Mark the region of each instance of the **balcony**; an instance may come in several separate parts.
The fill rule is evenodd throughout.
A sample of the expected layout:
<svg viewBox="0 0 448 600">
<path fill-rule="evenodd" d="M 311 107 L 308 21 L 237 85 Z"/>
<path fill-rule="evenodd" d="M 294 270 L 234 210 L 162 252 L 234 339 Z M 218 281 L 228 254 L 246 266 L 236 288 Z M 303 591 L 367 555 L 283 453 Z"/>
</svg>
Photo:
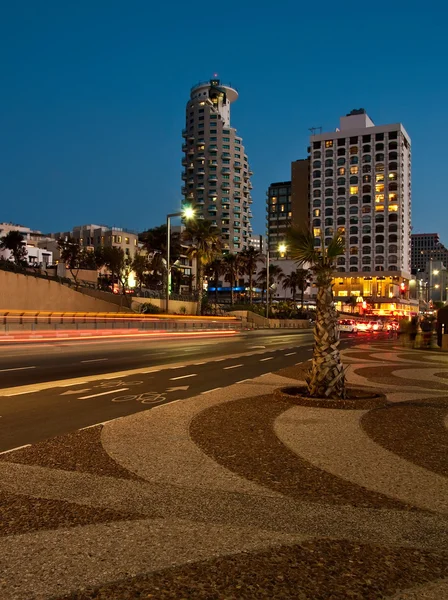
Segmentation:
<svg viewBox="0 0 448 600">
<path fill-rule="evenodd" d="M 196 160 L 201 161 L 203 161 L 205 156 L 204 153 L 201 153 L 196 156 Z"/>
<path fill-rule="evenodd" d="M 204 190 L 205 188 L 203 183 L 198 183 L 198 185 L 196 187 L 197 190 Z"/>
<path fill-rule="evenodd" d="M 182 195 L 186 195 L 187 194 L 187 190 L 186 186 L 182 186 L 181 189 L 181 191 Z"/>
<path fill-rule="evenodd" d="M 187 174 L 186 172 L 182 172 L 181 177 L 183 181 L 184 179 L 184 182 L 187 178 Z"/>
<path fill-rule="evenodd" d="M 187 129 L 182 129 L 182 137 L 185 138 L 187 137 Z"/>
<path fill-rule="evenodd" d="M 188 164 L 188 160 L 187 158 L 183 158 L 181 163 L 183 167 L 184 166 L 187 166 Z"/>
<path fill-rule="evenodd" d="M 187 144 L 183 143 L 185 144 L 182 144 L 182 150 L 183 152 L 187 152 L 188 147 Z"/>
<path fill-rule="evenodd" d="M 223 152 L 221 155 L 222 158 L 230 158 L 231 156 L 232 155 L 228 152 Z"/>
<path fill-rule="evenodd" d="M 230 188 L 230 183 L 226 182 L 224 182 L 221 184 L 221 188 L 223 189 L 227 189 Z"/>
</svg>

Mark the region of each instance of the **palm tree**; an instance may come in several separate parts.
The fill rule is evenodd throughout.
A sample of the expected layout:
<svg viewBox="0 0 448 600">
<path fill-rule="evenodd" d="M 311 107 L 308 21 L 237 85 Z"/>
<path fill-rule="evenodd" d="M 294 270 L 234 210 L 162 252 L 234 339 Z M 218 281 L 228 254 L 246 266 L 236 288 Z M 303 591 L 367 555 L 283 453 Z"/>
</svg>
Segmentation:
<svg viewBox="0 0 448 600">
<path fill-rule="evenodd" d="M 297 279 L 297 286 L 301 293 L 301 309 L 303 309 L 304 301 L 304 295 L 306 290 L 309 286 L 312 281 L 312 274 L 310 270 L 302 268 L 296 269 Z"/>
<path fill-rule="evenodd" d="M 300 266 L 308 262 L 318 289 L 316 305 L 316 320 L 314 330 L 314 346 L 311 370 L 307 380 L 308 391 L 311 397 L 331 397 L 341 399 L 346 397 L 345 374 L 339 351 L 339 338 L 338 319 L 333 300 L 332 280 L 336 258 L 345 252 L 343 238 L 337 233 L 326 247 L 322 238 L 321 246 L 315 246 L 315 239 L 311 232 L 293 228 L 288 233 L 288 246 L 292 259 Z"/>
<path fill-rule="evenodd" d="M 293 301 L 295 302 L 296 295 L 296 291 L 298 286 L 298 276 L 297 271 L 292 271 L 290 274 L 285 276 L 283 280 L 282 286 L 285 291 L 288 289 L 291 291 Z M 286 299 L 286 295 L 285 293 L 285 297 Z"/>
<path fill-rule="evenodd" d="M 225 265 L 222 257 L 217 257 L 207 266 L 206 270 L 206 274 L 209 278 L 209 279 L 213 284 L 215 288 L 215 304 L 218 304 L 218 283 L 220 278 L 225 272 Z"/>
<path fill-rule="evenodd" d="M 188 258 L 196 259 L 197 269 L 197 285 L 199 294 L 198 311 L 199 316 L 202 310 L 204 268 L 221 253 L 221 243 L 220 234 L 218 228 L 209 221 L 201 219 L 199 220 L 190 221 L 183 232 L 183 240 L 190 244 L 187 253 Z"/>
<path fill-rule="evenodd" d="M 241 261 L 241 271 L 243 275 L 249 275 L 249 303 L 252 304 L 253 300 L 253 281 L 254 273 L 256 273 L 258 263 L 264 258 L 263 254 L 253 247 L 249 247 L 248 249 L 244 250 L 240 253 Z"/>
<path fill-rule="evenodd" d="M 226 281 L 230 282 L 231 292 L 231 305 L 235 304 L 234 303 L 234 290 L 235 284 L 241 271 L 242 262 L 239 254 L 228 254 L 224 256 L 223 260 L 226 276 Z"/>
<path fill-rule="evenodd" d="M 24 240 L 24 237 L 20 231 L 16 230 L 10 230 L 5 236 L 0 239 L 0 248 L 6 249 L 10 251 L 13 258 L 15 264 L 19 266 L 24 263 L 27 253 L 26 244 Z"/>
</svg>

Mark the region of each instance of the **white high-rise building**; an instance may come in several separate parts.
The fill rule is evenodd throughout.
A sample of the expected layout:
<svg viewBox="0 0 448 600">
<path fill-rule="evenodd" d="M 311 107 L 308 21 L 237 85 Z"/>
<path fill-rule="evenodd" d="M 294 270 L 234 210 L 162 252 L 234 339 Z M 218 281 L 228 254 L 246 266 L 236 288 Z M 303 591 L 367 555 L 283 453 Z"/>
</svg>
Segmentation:
<svg viewBox="0 0 448 600">
<path fill-rule="evenodd" d="M 229 85 L 222 84 L 219 79 L 213 79 L 208 82 L 198 84 L 191 89 L 190 98 L 186 107 L 186 126 L 182 133 L 185 140 L 182 149 L 184 153 L 182 178 L 184 182 L 182 192 L 184 197 L 183 204 L 195 207 L 197 215 L 212 222 L 219 228 L 224 252 L 238 252 L 248 247 L 252 231 L 251 222 L 252 215 L 250 207 L 252 202 L 251 193 L 250 170 L 242 139 L 230 122 L 230 106 L 238 97 L 238 91 Z"/>
<path fill-rule="evenodd" d="M 353 111 L 340 119 L 340 128 L 334 132 L 311 135 L 311 210 L 312 224 L 316 237 L 320 237 L 322 229 L 327 240 L 337 229 L 345 235 L 347 253 L 338 259 L 338 272 L 366 272 L 401 271 L 410 274 L 411 194 L 411 139 L 401 124 L 375 126 L 364 110 Z"/>
<path fill-rule="evenodd" d="M 315 134 L 310 137 L 310 224 L 314 233 L 316 246 L 327 244 L 335 232 L 339 231 L 345 238 L 345 254 L 337 259 L 337 270 L 342 276 L 335 287 L 335 294 L 342 298 L 354 295 L 361 299 L 368 299 L 373 309 L 383 308 L 380 300 L 397 299 L 401 305 L 407 294 L 411 268 L 411 139 L 401 123 L 376 126 L 363 109 L 352 111 L 340 119 L 340 127 L 332 132 Z"/>
</svg>

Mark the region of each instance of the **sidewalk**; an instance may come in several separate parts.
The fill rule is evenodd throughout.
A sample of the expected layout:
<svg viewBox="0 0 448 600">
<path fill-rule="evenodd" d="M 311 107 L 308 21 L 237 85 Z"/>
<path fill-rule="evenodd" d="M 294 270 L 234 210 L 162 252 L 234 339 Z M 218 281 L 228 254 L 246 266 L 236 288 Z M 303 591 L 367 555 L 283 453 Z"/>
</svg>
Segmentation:
<svg viewBox="0 0 448 600">
<path fill-rule="evenodd" d="M 156 408 L 0 456 L 0 597 L 10 600 L 77 599 L 123 600 L 140 598 L 205 600 L 274 599 L 340 600 L 345 599 L 441 600 L 448 597 L 448 355 L 404 348 L 391 341 L 364 343 L 360 337 L 358 345 L 343 351 L 349 381 L 388 393 L 389 406 L 371 411 L 308 408 L 272 397 L 275 388 L 296 383 L 305 373 L 302 365 Z"/>
</svg>

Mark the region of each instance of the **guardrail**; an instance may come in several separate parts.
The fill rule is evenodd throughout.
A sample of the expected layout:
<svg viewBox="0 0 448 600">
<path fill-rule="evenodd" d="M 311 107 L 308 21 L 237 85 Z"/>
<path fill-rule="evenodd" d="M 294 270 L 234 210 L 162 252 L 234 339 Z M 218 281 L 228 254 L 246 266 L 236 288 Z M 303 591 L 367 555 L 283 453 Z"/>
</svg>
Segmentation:
<svg viewBox="0 0 448 600">
<path fill-rule="evenodd" d="M 127 313 L 92 312 L 68 312 L 0 310 L 0 331 L 4 333 L 21 331 L 26 332 L 52 330 L 72 330 L 129 329 L 148 331 L 160 331 L 241 330 L 241 320 L 234 317 L 221 317 L 217 316 L 209 317 L 186 315 L 151 315 Z"/>
</svg>

